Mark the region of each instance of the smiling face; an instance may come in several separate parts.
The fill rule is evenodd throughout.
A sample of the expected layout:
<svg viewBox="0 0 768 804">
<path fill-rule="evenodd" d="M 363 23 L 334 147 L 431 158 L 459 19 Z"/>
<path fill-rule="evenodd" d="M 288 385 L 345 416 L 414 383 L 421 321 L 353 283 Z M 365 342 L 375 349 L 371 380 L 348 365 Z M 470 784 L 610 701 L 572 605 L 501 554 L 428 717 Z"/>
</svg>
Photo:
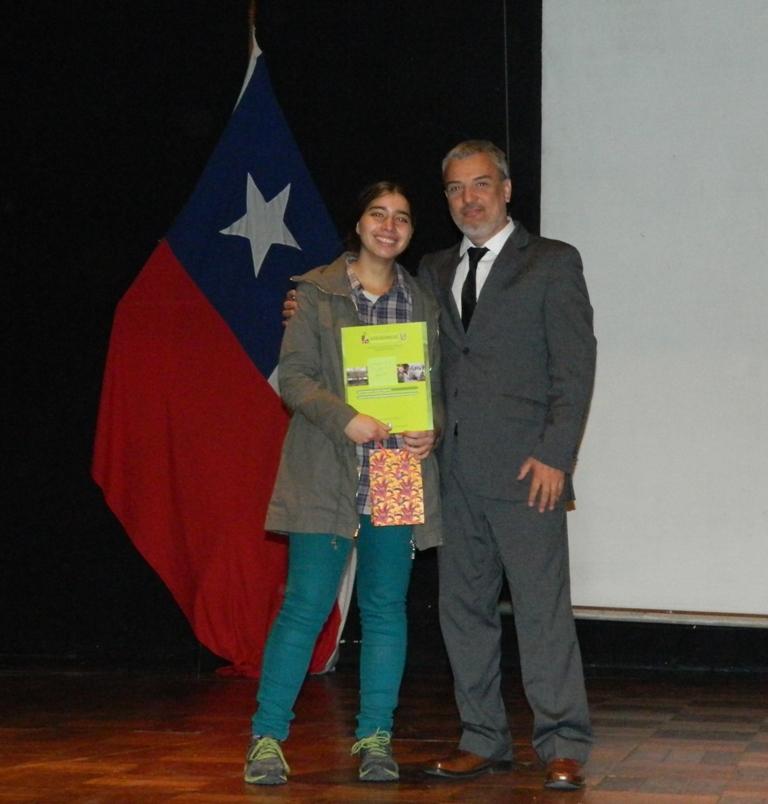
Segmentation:
<svg viewBox="0 0 768 804">
<path fill-rule="evenodd" d="M 451 216 L 458 228 L 476 245 L 481 246 L 507 224 L 507 211 L 506 206 L 511 197 L 511 181 L 503 177 L 489 155 L 485 153 L 477 153 L 461 159 L 452 159 L 446 164 L 443 177 L 445 192 Z"/>
<path fill-rule="evenodd" d="M 360 250 L 382 259 L 392 260 L 401 254 L 409 244 L 413 231 L 409 201 L 400 193 L 386 193 L 377 197 L 368 204 L 356 225 L 356 231 L 360 239 Z"/>
</svg>

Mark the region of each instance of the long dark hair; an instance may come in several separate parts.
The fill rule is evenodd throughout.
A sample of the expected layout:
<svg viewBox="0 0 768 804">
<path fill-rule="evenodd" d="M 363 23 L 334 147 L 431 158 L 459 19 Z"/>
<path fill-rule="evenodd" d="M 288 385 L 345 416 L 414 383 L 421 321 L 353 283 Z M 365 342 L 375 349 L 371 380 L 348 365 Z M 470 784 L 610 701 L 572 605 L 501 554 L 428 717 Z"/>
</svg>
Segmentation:
<svg viewBox="0 0 768 804">
<path fill-rule="evenodd" d="M 351 252 L 358 253 L 361 246 L 361 241 L 355 229 L 356 225 L 369 205 L 377 198 L 386 194 L 401 194 L 408 202 L 410 207 L 412 207 L 408 193 L 404 186 L 400 182 L 384 180 L 366 186 L 360 193 L 352 209 L 352 214 L 349 229 L 345 239 L 346 248 Z M 411 208 L 411 219 L 413 222 L 413 213 Z"/>
</svg>

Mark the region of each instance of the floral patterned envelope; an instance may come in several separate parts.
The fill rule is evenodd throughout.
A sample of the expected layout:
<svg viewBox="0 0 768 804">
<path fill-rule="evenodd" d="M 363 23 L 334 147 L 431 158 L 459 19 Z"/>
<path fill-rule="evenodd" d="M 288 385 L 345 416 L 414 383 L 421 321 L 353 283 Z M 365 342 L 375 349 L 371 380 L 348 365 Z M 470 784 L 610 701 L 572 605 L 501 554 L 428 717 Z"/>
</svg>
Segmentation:
<svg viewBox="0 0 768 804">
<path fill-rule="evenodd" d="M 405 449 L 376 449 L 370 453 L 370 491 L 372 524 L 378 526 L 423 524 L 425 520 L 423 486 L 420 461 Z"/>
</svg>

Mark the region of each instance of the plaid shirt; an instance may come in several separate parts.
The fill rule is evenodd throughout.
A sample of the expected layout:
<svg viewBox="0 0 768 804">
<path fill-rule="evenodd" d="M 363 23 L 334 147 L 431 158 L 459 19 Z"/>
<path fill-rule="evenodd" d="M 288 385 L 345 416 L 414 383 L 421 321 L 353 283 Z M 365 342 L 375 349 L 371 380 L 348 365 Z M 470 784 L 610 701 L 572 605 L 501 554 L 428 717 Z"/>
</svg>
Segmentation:
<svg viewBox="0 0 768 804">
<path fill-rule="evenodd" d="M 360 324 L 366 325 L 406 323 L 412 320 L 412 299 L 404 278 L 403 269 L 395 263 L 395 279 L 389 291 L 373 302 L 367 297 L 354 271 L 354 258 L 347 258 L 347 274 L 352 288 L 351 297 L 357 309 Z M 356 498 L 357 509 L 359 514 L 370 514 L 370 492 L 369 465 L 370 453 L 375 447 L 394 448 L 401 448 L 405 445 L 402 437 L 394 435 L 389 437 L 382 442 L 370 442 L 360 445 L 356 445 L 360 475 Z"/>
</svg>

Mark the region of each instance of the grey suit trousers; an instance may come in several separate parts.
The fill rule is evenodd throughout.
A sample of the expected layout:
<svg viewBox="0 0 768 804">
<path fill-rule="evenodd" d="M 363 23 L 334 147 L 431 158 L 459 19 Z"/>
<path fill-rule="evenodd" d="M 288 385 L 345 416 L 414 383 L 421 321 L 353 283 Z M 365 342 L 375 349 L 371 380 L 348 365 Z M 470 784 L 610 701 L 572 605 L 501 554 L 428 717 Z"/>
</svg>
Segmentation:
<svg viewBox="0 0 768 804">
<path fill-rule="evenodd" d="M 503 760 L 512 758 L 510 734 L 501 688 L 501 621 L 497 606 L 504 573 L 510 587 L 525 692 L 534 716 L 532 745 L 543 762 L 562 756 L 585 763 L 592 740 L 580 652 L 571 609 L 567 534 L 564 507 L 543 514 L 521 502 L 485 498 L 471 490 L 456 465 L 445 477 L 443 499 L 444 545 L 439 548 L 440 622 L 453 673 L 456 699 L 463 730 L 459 748 L 482 756 Z"/>
</svg>

